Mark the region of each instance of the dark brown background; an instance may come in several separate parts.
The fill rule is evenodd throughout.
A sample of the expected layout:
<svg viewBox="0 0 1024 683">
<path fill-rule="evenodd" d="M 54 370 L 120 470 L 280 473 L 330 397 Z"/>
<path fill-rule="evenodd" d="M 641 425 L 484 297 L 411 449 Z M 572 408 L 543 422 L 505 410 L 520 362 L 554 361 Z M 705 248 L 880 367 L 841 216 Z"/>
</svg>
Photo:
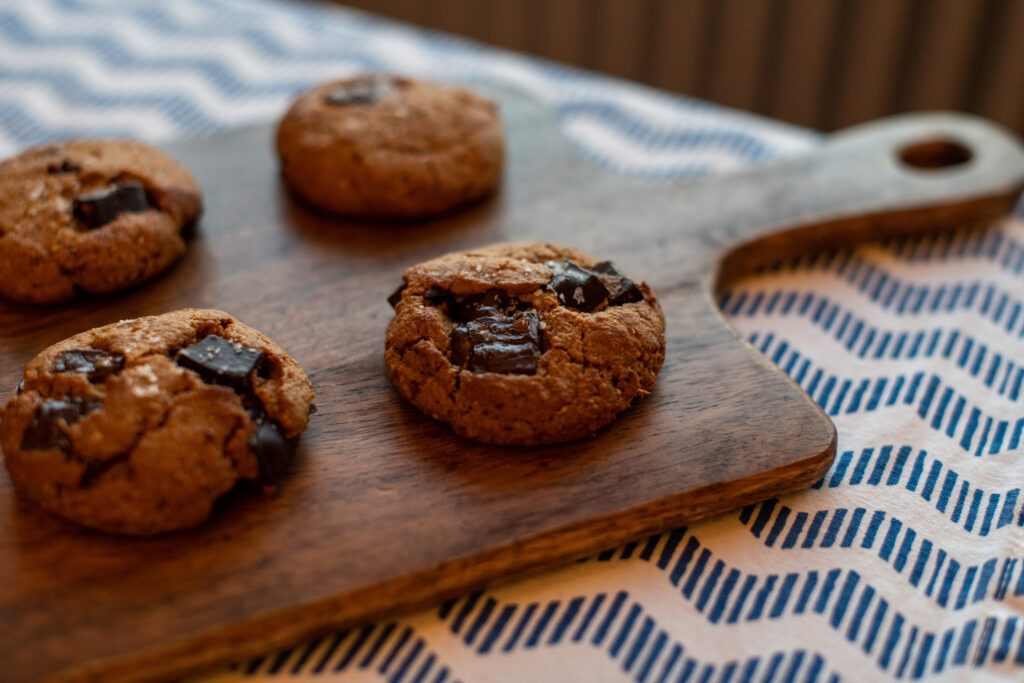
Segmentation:
<svg viewBox="0 0 1024 683">
<path fill-rule="evenodd" d="M 1017 0 L 499 0 L 344 0 L 344 4 L 501 46 L 580 66 L 818 129 L 832 130 L 896 112 L 929 109 L 952 109 L 982 114 L 1024 135 L 1024 2 Z"/>
</svg>

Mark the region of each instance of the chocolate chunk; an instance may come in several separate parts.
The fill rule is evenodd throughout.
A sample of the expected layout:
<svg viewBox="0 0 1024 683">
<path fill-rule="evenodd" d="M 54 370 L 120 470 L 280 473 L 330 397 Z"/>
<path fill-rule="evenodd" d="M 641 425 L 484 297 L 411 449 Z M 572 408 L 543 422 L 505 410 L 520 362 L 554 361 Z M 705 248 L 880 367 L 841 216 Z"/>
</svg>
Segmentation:
<svg viewBox="0 0 1024 683">
<path fill-rule="evenodd" d="M 59 165 L 53 164 L 48 165 L 47 170 L 47 174 L 54 175 L 64 173 L 78 173 L 82 168 L 64 158 Z"/>
<path fill-rule="evenodd" d="M 23 379 L 22 381 L 20 381 L 16 388 L 16 395 L 18 395 L 22 394 L 25 390 L 25 383 Z"/>
<path fill-rule="evenodd" d="M 89 229 L 96 229 L 114 220 L 122 214 L 144 212 L 152 208 L 141 184 L 133 180 L 95 192 L 75 197 L 73 204 L 73 215 Z"/>
<path fill-rule="evenodd" d="M 323 100 L 326 104 L 334 106 L 363 105 L 371 104 L 391 94 L 396 89 L 389 79 L 375 78 L 367 80 L 362 80 L 341 85 L 331 90 L 324 95 Z"/>
<path fill-rule="evenodd" d="M 464 325 L 460 325 L 453 328 L 449 336 L 450 346 L 450 362 L 454 365 L 465 368 L 472 354 L 472 349 L 468 327 Z"/>
<path fill-rule="evenodd" d="M 78 422 L 82 417 L 99 408 L 102 403 L 98 398 L 87 396 L 83 397 L 71 397 L 63 399 L 47 399 L 41 402 L 23 436 L 21 446 L 22 450 L 44 450 L 54 448 L 65 448 L 67 444 L 66 427 Z"/>
<path fill-rule="evenodd" d="M 266 485 L 275 485 L 287 471 L 295 451 L 296 439 L 290 440 L 285 438 L 278 424 L 268 416 L 256 397 L 250 397 L 246 402 L 247 410 L 256 427 L 256 431 L 247 443 L 256 456 L 259 466 L 259 483 Z"/>
<path fill-rule="evenodd" d="M 610 295 L 609 298 L 609 306 L 615 306 L 642 301 L 644 297 L 642 292 L 637 284 L 629 278 L 621 278 L 618 283 L 618 291 L 614 291 L 613 287 L 609 286 Z"/>
<path fill-rule="evenodd" d="M 539 315 L 534 311 L 517 311 L 508 316 L 500 313 L 478 317 L 454 328 L 450 336 L 451 348 L 451 362 L 472 372 L 489 372 L 526 375 L 535 374 L 541 353 L 541 336 Z"/>
<path fill-rule="evenodd" d="M 568 259 L 558 263 L 547 265 L 553 268 L 555 275 L 548 284 L 548 288 L 555 292 L 560 303 L 564 305 L 583 312 L 588 312 L 594 310 L 608 299 L 609 292 L 602 280 L 594 273 L 583 268 Z"/>
<path fill-rule="evenodd" d="M 515 302 L 507 295 L 499 290 L 492 289 L 481 294 L 469 296 L 457 301 L 452 302 L 449 313 L 454 320 L 461 322 L 467 322 L 482 317 L 506 314 L 515 308 Z"/>
<path fill-rule="evenodd" d="M 434 305 L 440 305 L 449 299 L 449 293 L 445 290 L 435 285 L 430 287 L 424 292 L 423 297 L 425 299 L 430 303 Z"/>
<path fill-rule="evenodd" d="M 263 379 L 269 379 L 273 377 L 275 369 L 277 365 L 276 363 L 272 363 L 270 358 L 264 356 L 258 363 L 256 368 L 257 372 L 257 376 Z"/>
<path fill-rule="evenodd" d="M 510 297 L 500 290 L 493 289 L 485 292 L 472 298 L 473 304 L 479 310 L 485 310 L 506 311 L 514 304 Z"/>
<path fill-rule="evenodd" d="M 259 425 L 256 434 L 250 438 L 249 443 L 257 458 L 259 465 L 259 481 L 264 484 L 271 485 L 277 483 L 286 473 L 292 459 L 294 448 L 284 436 L 277 425 L 272 421 L 268 420 Z"/>
<path fill-rule="evenodd" d="M 606 260 L 595 265 L 591 268 L 591 272 L 619 277 L 623 277 L 612 262 Z"/>
<path fill-rule="evenodd" d="M 77 373 L 86 375 L 90 382 L 97 382 L 102 381 L 108 377 L 121 371 L 124 367 L 125 359 L 124 354 L 94 349 L 73 349 L 63 353 L 54 363 L 54 371 L 62 373 Z"/>
<path fill-rule="evenodd" d="M 393 309 L 397 306 L 397 304 L 401 299 L 403 291 L 407 288 L 408 284 L 404 282 L 386 299 Z"/>
<path fill-rule="evenodd" d="M 509 374 L 534 374 L 541 354 L 540 318 L 535 311 L 521 309 L 530 307 L 495 288 L 482 293 L 456 300 L 449 297 L 449 316 L 459 323 L 450 333 L 451 363 L 472 372 L 491 372 Z"/>
<path fill-rule="evenodd" d="M 613 306 L 636 302 L 643 300 L 643 293 L 635 282 L 618 271 L 612 262 L 604 261 L 594 266 L 591 271 L 599 274 L 609 292 L 609 305 Z"/>
<path fill-rule="evenodd" d="M 251 388 L 251 373 L 256 369 L 263 359 L 262 351 L 244 346 L 215 335 L 209 335 L 199 342 L 180 351 L 177 358 L 178 364 L 197 372 L 208 381 L 228 386 L 238 391 L 245 391 Z"/>
</svg>

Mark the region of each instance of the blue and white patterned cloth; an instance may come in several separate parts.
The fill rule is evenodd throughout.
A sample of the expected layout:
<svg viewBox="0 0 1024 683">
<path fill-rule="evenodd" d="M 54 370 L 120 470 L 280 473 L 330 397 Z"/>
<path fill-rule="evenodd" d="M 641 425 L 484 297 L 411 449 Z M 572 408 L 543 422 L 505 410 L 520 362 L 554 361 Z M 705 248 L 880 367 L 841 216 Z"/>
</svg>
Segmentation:
<svg viewBox="0 0 1024 683">
<path fill-rule="evenodd" d="M 1024 675 L 1024 413 L 1021 396 L 1024 379 L 1024 221 L 1009 219 L 994 230 L 874 244 L 808 259 L 740 283 L 721 302 L 737 330 L 782 367 L 826 409 L 839 429 L 839 454 L 831 471 L 812 489 L 627 545 L 578 564 L 407 616 L 331 636 L 210 673 L 206 680 L 332 678 L 344 681 L 505 681 L 509 680 L 770 681 L 1021 679 Z M 0 0 L 0 156 L 44 140 L 72 136 L 124 135 L 159 141 L 276 119 L 296 93 L 323 79 L 372 69 L 452 80 L 482 79 L 513 84 L 543 99 L 559 114 L 566 133 L 596 160 L 620 172 L 653 177 L 683 177 L 720 173 L 812 149 L 821 138 L 805 130 L 390 23 L 332 6 L 255 0 Z"/>
</svg>

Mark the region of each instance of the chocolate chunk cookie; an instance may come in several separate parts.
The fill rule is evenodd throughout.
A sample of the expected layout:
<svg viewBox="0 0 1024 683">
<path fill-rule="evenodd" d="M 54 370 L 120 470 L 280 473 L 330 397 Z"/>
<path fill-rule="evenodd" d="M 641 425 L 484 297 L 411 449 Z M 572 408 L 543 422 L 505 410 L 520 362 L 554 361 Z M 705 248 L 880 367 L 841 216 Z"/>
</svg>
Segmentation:
<svg viewBox="0 0 1024 683">
<path fill-rule="evenodd" d="M 646 284 L 632 280 L 607 261 L 600 261 L 567 246 L 537 243 L 509 243 L 448 255 L 408 268 L 403 284 L 390 300 L 397 311 L 387 330 L 385 360 L 388 373 L 399 392 L 426 414 L 451 425 L 457 433 L 469 439 L 501 445 L 532 445 L 569 441 L 590 435 L 610 422 L 636 398 L 650 392 L 665 354 L 664 319 L 657 301 Z"/>
<path fill-rule="evenodd" d="M 17 490 L 49 510 L 81 524 L 114 533 L 148 535 L 197 525 L 209 516 L 214 502 L 243 479 L 272 487 L 287 470 L 296 440 L 307 424 L 314 392 L 302 368 L 271 340 L 220 311 L 191 309 L 116 323 L 81 333 L 47 348 L 27 365 L 23 382 L 2 413 L 0 441 L 6 467 Z"/>
<path fill-rule="evenodd" d="M 279 124 L 277 143 L 284 181 L 299 197 L 327 211 L 346 215 L 385 218 L 413 218 L 443 213 L 491 193 L 499 184 L 503 160 L 503 131 L 497 107 L 491 100 L 461 88 L 391 76 L 364 76 L 322 84 L 298 98 Z"/>
<path fill-rule="evenodd" d="M 126 140 L 85 141 L 81 140 L 32 148 L 0 163 L 0 294 L 22 303 L 55 303 L 73 298 L 78 292 L 105 293 L 130 287 L 157 275 L 182 256 L 186 248 L 181 233 L 195 223 L 202 209 L 202 196 L 197 183 L 181 164 L 148 145 Z"/>
</svg>

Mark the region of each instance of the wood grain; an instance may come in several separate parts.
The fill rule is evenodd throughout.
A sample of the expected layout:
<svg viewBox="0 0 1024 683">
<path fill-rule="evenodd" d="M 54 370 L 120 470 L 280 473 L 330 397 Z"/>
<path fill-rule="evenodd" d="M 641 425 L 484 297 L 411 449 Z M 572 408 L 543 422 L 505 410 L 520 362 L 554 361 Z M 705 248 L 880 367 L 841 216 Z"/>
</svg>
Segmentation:
<svg viewBox="0 0 1024 683">
<path fill-rule="evenodd" d="M 831 130 L 881 116 L 890 111 L 895 97 L 898 70 L 892 66 L 900 63 L 901 52 L 906 39 L 911 0 L 862 0 L 847 4 L 849 25 L 840 20 L 841 40 L 847 41 L 838 56 L 840 61 L 838 71 L 831 75 L 829 87 L 831 98 L 824 103 L 829 113 L 826 125 Z"/>
<path fill-rule="evenodd" d="M 803 126 L 820 127 L 831 52 L 835 47 L 836 23 L 840 14 L 839 3 L 819 0 L 787 0 L 776 5 L 771 12 L 782 14 L 783 21 L 778 34 L 770 39 L 779 53 L 776 68 L 764 80 L 768 85 L 764 113 Z"/>
<path fill-rule="evenodd" d="M 959 96 L 970 76 L 971 57 L 978 51 L 979 25 L 984 15 L 979 3 L 959 0 L 931 0 L 926 4 L 918 4 L 920 16 L 917 22 L 912 15 L 907 39 L 916 39 L 916 46 L 904 59 L 905 76 L 897 93 L 896 107 L 902 111 L 929 109 L 956 109 L 960 105 Z"/>
<path fill-rule="evenodd" d="M 509 158 L 504 188 L 495 198 L 458 214 L 425 224 L 389 225 L 337 221 L 293 203 L 279 185 L 269 127 L 246 129 L 174 145 L 171 150 L 193 169 L 208 194 L 208 212 L 185 260 L 163 278 L 135 291 L 60 307 L 33 309 L 0 303 L 0 386 L 14 388 L 25 362 L 48 344 L 89 327 L 186 306 L 220 307 L 270 335 L 305 366 L 320 397 L 291 474 L 273 499 L 239 491 L 200 529 L 147 540 L 127 540 L 93 533 L 49 515 L 14 494 L 6 477 L 0 477 L 0 673 L 7 679 L 124 680 L 172 677 L 295 642 L 302 638 L 452 597 L 494 581 L 576 558 L 667 528 L 806 486 L 823 475 L 835 451 L 835 429 L 820 409 L 771 363 L 738 338 L 719 315 L 712 298 L 715 285 L 773 258 L 858 239 L 940 229 L 1006 212 L 1024 183 L 1024 155 L 1015 140 L 982 122 L 959 116 L 910 117 L 851 130 L 811 155 L 745 173 L 691 184 L 642 182 L 615 176 L 587 162 L 565 142 L 549 112 L 519 95 L 498 92 L 508 124 Z M 385 301 L 406 266 L 444 252 L 509 239 L 554 239 L 615 260 L 624 270 L 646 279 L 662 301 L 668 321 L 668 353 L 654 392 L 593 439 L 547 448 L 494 448 L 462 441 L 403 402 L 386 380 L 382 358 L 384 330 L 392 313 Z M 929 139 L 956 139 L 974 152 L 971 163 L 929 171 L 908 168 L 897 156 L 902 145 Z"/>
<path fill-rule="evenodd" d="M 991 37 L 992 41 L 986 48 L 984 64 L 986 70 L 977 76 L 975 96 L 968 106 L 973 110 L 983 111 L 993 119 L 1018 130 L 1024 130 L 1024 61 L 1021 57 L 1017 27 L 1024 26 L 1024 2 L 1005 2 L 998 6 Z"/>
<path fill-rule="evenodd" d="M 644 50 L 652 55 L 651 64 L 651 73 L 647 83 L 657 83 L 660 87 L 695 96 L 701 84 L 701 75 L 709 66 L 702 62 L 702 56 L 710 51 L 704 49 L 704 44 L 714 39 L 703 31 L 711 0 L 688 0 L 684 2 L 666 2 L 658 3 L 649 20 L 655 25 L 648 35 L 654 36 Z M 633 78 L 642 78 L 643 74 L 636 74 Z"/>
<path fill-rule="evenodd" d="M 749 2 L 745 0 L 718 0 L 719 24 L 714 34 L 719 37 L 713 44 L 712 70 L 710 74 L 710 90 L 700 95 L 731 107 L 754 109 L 758 103 L 759 83 L 768 76 L 764 67 L 768 45 L 773 38 L 770 32 L 769 18 L 771 7 L 767 2 Z M 729 30 L 722 30 L 722 26 L 729 26 Z"/>
</svg>

